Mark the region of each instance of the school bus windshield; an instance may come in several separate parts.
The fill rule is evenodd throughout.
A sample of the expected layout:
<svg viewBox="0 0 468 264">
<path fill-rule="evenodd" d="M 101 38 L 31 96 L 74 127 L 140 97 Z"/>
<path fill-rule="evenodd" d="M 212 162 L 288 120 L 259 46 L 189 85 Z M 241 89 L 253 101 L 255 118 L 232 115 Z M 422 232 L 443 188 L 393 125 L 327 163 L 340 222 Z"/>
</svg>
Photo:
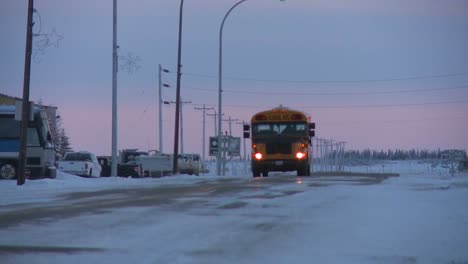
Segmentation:
<svg viewBox="0 0 468 264">
<path fill-rule="evenodd" d="M 252 125 L 252 137 L 271 136 L 303 136 L 307 135 L 307 122 L 283 122 L 279 123 L 258 123 Z"/>
</svg>

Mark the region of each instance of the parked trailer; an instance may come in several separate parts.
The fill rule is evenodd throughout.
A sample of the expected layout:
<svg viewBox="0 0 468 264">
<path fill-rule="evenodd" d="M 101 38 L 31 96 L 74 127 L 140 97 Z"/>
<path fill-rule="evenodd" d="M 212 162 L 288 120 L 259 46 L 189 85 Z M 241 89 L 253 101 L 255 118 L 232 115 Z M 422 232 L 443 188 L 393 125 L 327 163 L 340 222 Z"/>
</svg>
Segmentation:
<svg viewBox="0 0 468 264">
<path fill-rule="evenodd" d="M 155 151 L 150 151 L 148 155 L 145 156 L 143 155 L 136 157 L 136 163 L 141 165 L 141 167 L 145 176 L 155 177 L 159 177 L 169 175 L 172 173 L 173 163 L 172 155 L 162 153 Z"/>
</svg>

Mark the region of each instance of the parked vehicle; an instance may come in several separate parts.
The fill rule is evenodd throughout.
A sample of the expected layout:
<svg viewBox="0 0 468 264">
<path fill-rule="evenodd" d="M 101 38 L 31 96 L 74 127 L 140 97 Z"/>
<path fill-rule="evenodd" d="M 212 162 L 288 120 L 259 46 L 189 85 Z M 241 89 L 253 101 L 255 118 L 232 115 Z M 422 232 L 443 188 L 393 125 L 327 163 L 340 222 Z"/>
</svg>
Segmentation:
<svg viewBox="0 0 468 264">
<path fill-rule="evenodd" d="M 117 171 L 118 176 L 145 177 L 157 177 L 166 176 L 172 174 L 173 164 L 173 155 L 161 153 L 154 150 L 147 152 L 143 151 L 139 151 L 136 149 L 124 149 L 119 152 Z M 196 154 L 178 154 L 178 165 L 179 173 L 200 175 L 198 174 L 203 171 L 203 166 L 201 160 L 200 155 Z M 98 158 L 103 170 L 102 176 L 110 176 L 111 172 L 111 158 L 108 156 L 100 156 Z"/>
<path fill-rule="evenodd" d="M 155 151 L 150 153 L 150 155 L 144 156 L 144 155 L 136 157 L 136 163 L 141 164 L 142 169 L 145 175 L 150 176 L 163 176 L 172 174 L 173 166 L 173 155 L 166 154 Z M 182 174 L 191 174 L 199 175 L 203 168 L 200 156 L 199 154 L 178 154 L 178 172 Z"/>
<path fill-rule="evenodd" d="M 120 151 L 117 161 L 117 175 L 119 176 L 126 177 L 130 176 L 135 178 L 144 177 L 143 171 L 140 164 L 136 162 L 136 158 L 140 156 L 145 156 L 149 154 L 147 152 L 139 151 L 136 149 L 125 149 Z M 112 161 L 110 156 L 98 156 L 98 160 L 102 168 L 101 176 L 106 177 L 111 176 L 111 167 Z"/>
<path fill-rule="evenodd" d="M 144 175 L 152 177 L 159 177 L 169 175 L 172 173 L 173 163 L 172 159 L 172 155 L 164 154 L 154 150 L 148 152 L 148 155 L 141 155 L 135 158 L 135 163 L 140 164 Z"/>
<path fill-rule="evenodd" d="M 80 176 L 91 177 L 100 177 L 102 169 L 98 161 L 96 156 L 92 153 L 87 151 L 81 151 L 79 152 L 69 152 L 65 153 L 63 161 L 57 162 L 58 168 L 60 170 L 67 173 L 76 175 Z"/>
<path fill-rule="evenodd" d="M 33 107 L 31 115 L 31 119 L 28 123 L 28 136 L 26 154 L 26 175 L 30 178 L 40 178 L 44 177 L 55 178 L 56 175 L 55 158 L 56 153 L 54 149 L 48 121 L 47 114 L 44 110 L 38 107 Z M 17 173 L 19 157 L 20 143 L 20 121 L 15 119 L 16 106 L 6 106 L 2 105 L 0 108 L 0 179 L 13 179 L 17 177 Z"/>
<path fill-rule="evenodd" d="M 202 170 L 202 162 L 199 154 L 180 154 L 179 156 L 178 163 L 179 173 L 186 174 L 190 174 L 190 175 L 194 174 L 198 176 L 199 174 Z"/>
<path fill-rule="evenodd" d="M 110 168 L 111 161 L 111 157 L 107 156 L 97 156 L 97 159 L 101 167 L 101 177 L 109 177 L 111 174 L 111 166 Z"/>
</svg>

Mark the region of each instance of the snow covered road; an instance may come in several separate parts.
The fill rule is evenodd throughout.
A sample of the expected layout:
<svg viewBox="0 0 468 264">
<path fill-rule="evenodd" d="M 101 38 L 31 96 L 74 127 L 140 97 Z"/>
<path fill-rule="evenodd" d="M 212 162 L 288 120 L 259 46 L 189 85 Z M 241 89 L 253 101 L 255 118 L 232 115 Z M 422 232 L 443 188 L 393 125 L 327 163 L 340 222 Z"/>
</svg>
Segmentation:
<svg viewBox="0 0 468 264">
<path fill-rule="evenodd" d="M 399 177 L 384 178 L 340 176 L 314 177 L 277 176 L 255 179 L 248 177 L 190 177 L 182 176 L 157 179 L 63 179 L 38 181 L 23 188 L 14 188 L 11 182 L 0 182 L 0 189 L 10 200 L 3 200 L 0 209 L 0 263 L 235 263 L 437 263 L 468 264 L 468 174 L 458 174 L 453 177 L 438 173 L 419 174 L 403 174 Z"/>
</svg>

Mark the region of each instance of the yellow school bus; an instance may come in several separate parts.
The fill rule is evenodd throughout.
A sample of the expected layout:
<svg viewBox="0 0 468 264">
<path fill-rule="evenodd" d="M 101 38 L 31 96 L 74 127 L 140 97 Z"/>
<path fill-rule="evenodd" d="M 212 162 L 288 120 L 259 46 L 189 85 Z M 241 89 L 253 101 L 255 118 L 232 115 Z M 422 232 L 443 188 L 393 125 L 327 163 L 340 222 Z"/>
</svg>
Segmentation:
<svg viewBox="0 0 468 264">
<path fill-rule="evenodd" d="M 311 145 L 311 139 L 315 134 L 315 123 L 310 123 L 307 114 L 281 106 L 270 110 L 260 112 L 253 115 L 250 125 L 244 125 L 244 137 L 247 138 L 251 136 L 252 146 L 251 161 L 252 159 L 252 172 L 254 177 L 262 176 L 266 177 L 270 171 L 297 171 L 298 176 L 310 176 L 311 154 L 312 154 Z"/>
</svg>

